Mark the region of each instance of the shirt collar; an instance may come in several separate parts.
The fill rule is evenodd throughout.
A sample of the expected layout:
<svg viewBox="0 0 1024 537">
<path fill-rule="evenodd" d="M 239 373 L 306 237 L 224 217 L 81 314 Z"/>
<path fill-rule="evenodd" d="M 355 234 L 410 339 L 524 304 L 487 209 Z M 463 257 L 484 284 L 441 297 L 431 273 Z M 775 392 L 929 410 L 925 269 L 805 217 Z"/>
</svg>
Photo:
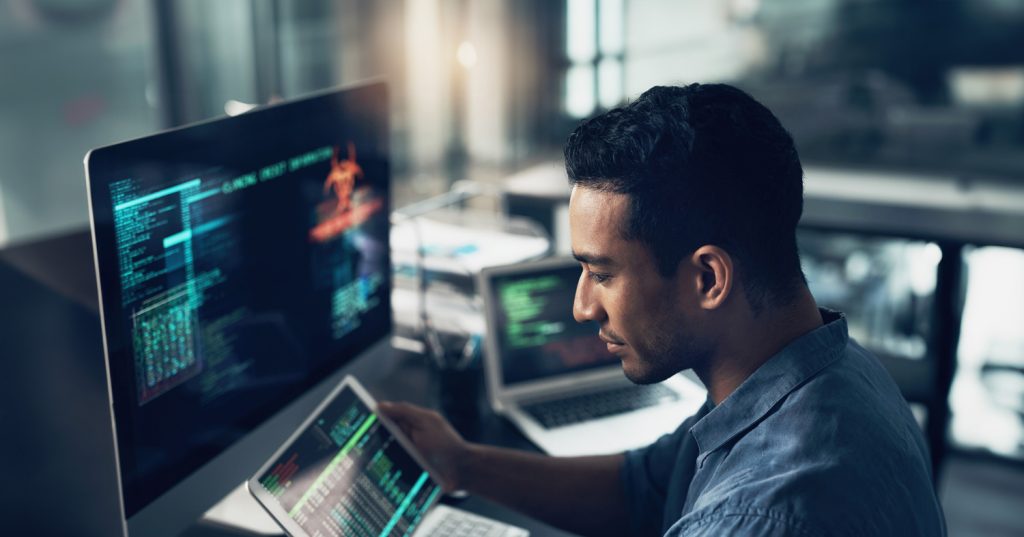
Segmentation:
<svg viewBox="0 0 1024 537">
<path fill-rule="evenodd" d="M 708 398 L 709 412 L 695 424 L 691 429 L 702 457 L 715 450 L 760 420 L 784 397 L 840 357 L 848 341 L 846 316 L 839 312 L 820 308 L 823 325 L 794 340 L 763 364 L 731 394 L 716 407 Z"/>
</svg>

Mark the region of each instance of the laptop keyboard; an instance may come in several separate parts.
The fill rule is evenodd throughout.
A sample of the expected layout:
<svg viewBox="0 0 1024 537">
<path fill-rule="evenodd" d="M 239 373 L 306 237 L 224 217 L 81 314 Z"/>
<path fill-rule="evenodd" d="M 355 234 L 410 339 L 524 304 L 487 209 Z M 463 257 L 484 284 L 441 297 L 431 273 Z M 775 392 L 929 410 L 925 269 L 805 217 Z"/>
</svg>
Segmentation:
<svg viewBox="0 0 1024 537">
<path fill-rule="evenodd" d="M 457 509 L 446 509 L 443 517 L 439 524 L 424 537 L 519 537 L 529 535 L 523 529 Z"/>
<path fill-rule="evenodd" d="M 660 384 L 643 386 L 637 385 L 589 393 L 551 401 L 546 401 L 522 406 L 523 410 L 539 422 L 544 428 L 551 429 L 607 416 L 620 414 L 670 401 L 675 401 L 679 399 L 678 393 Z"/>
</svg>

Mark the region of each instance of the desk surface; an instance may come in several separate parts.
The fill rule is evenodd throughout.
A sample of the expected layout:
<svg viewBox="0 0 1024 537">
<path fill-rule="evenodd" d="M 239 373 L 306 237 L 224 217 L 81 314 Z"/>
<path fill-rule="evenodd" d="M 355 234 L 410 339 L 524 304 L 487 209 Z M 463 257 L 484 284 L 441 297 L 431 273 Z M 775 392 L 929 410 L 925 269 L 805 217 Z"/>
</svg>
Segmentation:
<svg viewBox="0 0 1024 537">
<path fill-rule="evenodd" d="M 0 251 L 0 341 L 5 372 L 0 378 L 0 428 L 4 441 L 0 443 L 0 460 L 6 461 L 6 487 L 0 487 L 0 505 L 15 518 L 6 520 L 5 527 L 16 533 L 106 536 L 119 534 L 117 490 L 100 326 L 97 311 L 91 241 L 87 232 L 83 231 Z M 397 351 L 362 356 L 344 369 L 358 377 L 380 399 L 404 400 L 436 408 L 440 407 L 440 381 L 419 356 Z M 479 419 L 455 423 L 467 439 L 522 449 L 537 450 L 511 424 L 492 413 L 480 399 Z M 530 529 L 533 536 L 570 535 L 482 499 L 470 497 L 453 505 Z M 186 534 L 195 537 L 211 533 L 198 528 Z"/>
</svg>

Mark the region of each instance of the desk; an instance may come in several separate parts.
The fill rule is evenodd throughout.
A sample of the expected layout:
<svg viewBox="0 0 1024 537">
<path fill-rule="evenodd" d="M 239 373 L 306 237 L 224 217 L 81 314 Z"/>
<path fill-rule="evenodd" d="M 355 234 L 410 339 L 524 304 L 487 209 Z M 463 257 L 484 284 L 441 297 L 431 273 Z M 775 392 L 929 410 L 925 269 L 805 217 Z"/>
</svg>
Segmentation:
<svg viewBox="0 0 1024 537">
<path fill-rule="evenodd" d="M 6 515 L 5 527 L 11 534 L 68 535 L 106 537 L 120 534 L 116 476 L 100 327 L 95 296 L 95 282 L 90 237 L 84 230 L 59 237 L 0 250 L 0 350 L 5 371 L 0 377 L 0 460 L 5 461 L 5 486 L 0 488 L 0 502 Z M 404 400 L 435 408 L 439 406 L 439 381 L 420 356 L 388 349 L 362 356 L 343 370 L 356 376 L 380 399 Z M 461 431 L 468 439 L 515 448 L 537 450 L 512 425 L 492 413 L 481 401 L 477 425 Z M 477 497 L 451 502 L 458 507 L 530 529 L 533 536 L 565 536 L 570 535 Z M 191 537 L 215 534 L 214 530 L 197 526 L 185 534 Z M 232 534 L 217 530 L 216 535 Z"/>
</svg>

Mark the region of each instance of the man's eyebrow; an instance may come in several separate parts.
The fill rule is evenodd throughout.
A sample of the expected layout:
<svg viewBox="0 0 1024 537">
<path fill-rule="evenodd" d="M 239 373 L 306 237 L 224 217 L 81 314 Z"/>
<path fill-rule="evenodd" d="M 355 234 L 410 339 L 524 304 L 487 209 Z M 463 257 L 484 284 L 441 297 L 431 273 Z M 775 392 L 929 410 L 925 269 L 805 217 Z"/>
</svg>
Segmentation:
<svg viewBox="0 0 1024 537">
<path fill-rule="evenodd" d="M 575 259 L 580 262 L 588 265 L 607 266 L 615 265 L 612 257 L 576 252 L 571 253 Z"/>
</svg>

